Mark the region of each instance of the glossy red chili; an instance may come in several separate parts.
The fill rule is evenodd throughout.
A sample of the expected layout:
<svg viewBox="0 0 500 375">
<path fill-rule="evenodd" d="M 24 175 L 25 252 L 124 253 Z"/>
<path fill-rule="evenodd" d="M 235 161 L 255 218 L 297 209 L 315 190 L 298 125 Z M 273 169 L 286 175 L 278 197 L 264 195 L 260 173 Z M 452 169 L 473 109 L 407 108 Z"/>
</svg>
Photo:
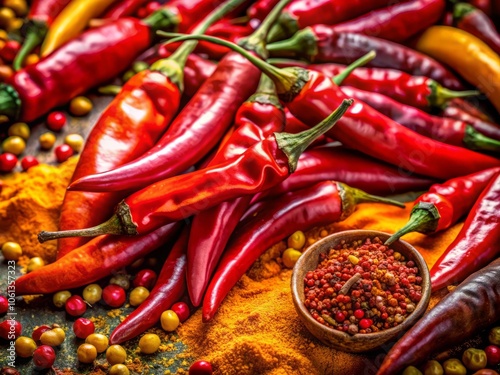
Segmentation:
<svg viewBox="0 0 500 375">
<path fill-rule="evenodd" d="M 181 220 L 226 201 L 246 195 L 252 195 L 278 184 L 296 169 L 297 161 L 300 155 L 318 135 L 322 134 L 332 127 L 352 103 L 352 100 L 344 100 L 339 107 L 320 123 L 308 130 L 298 134 L 276 133 L 253 145 L 238 157 L 205 169 L 173 177 L 153 184 L 129 196 L 117 205 L 114 215 L 106 222 L 98 226 L 81 230 L 70 230 L 58 232 L 40 232 L 39 237 L 40 242 L 70 236 L 94 236 L 102 234 L 145 234 L 167 223 Z"/>
<path fill-rule="evenodd" d="M 500 258 L 499 258 L 468 277 L 457 287 L 443 298 L 412 327 L 405 334 L 390 350 L 379 369 L 376 375 L 393 375 L 400 374 L 408 365 L 418 365 L 428 359 L 432 354 L 441 352 L 473 337 L 497 321 L 500 308 Z"/>
<path fill-rule="evenodd" d="M 94 282 L 130 264 L 171 240 L 179 230 L 181 223 L 174 223 L 162 227 L 144 236 L 136 236 L 132 237 L 100 236 L 88 242 L 79 248 L 72 251 L 65 256 L 41 268 L 20 277 L 16 280 L 16 293 L 21 295 L 53 293 L 62 290 L 80 287 Z"/>
<path fill-rule="evenodd" d="M 470 124 L 475 129 L 481 133 L 493 139 L 500 140 L 500 126 L 487 120 L 482 119 L 473 115 L 457 106 L 448 104 L 446 105 L 441 114 L 443 116 L 449 118 L 455 119 Z"/>
<path fill-rule="evenodd" d="M 450 227 L 456 223 L 471 210 L 476 201 L 493 177 L 497 175 L 500 170 L 500 168 L 492 168 L 469 175 L 452 179 L 440 184 L 432 185 L 428 191 L 416 199 L 410 217 L 409 222 L 386 241 L 388 245 L 394 242 L 404 235 L 411 232 L 432 233 L 444 230 Z"/>
<path fill-rule="evenodd" d="M 462 121 L 446 118 L 431 115 L 416 108 L 408 105 L 402 104 L 385 95 L 343 86 L 342 90 L 347 96 L 355 98 L 364 102 L 383 114 L 400 124 L 420 134 L 444 143 L 476 150 L 500 151 L 500 141 L 489 138 L 475 130 L 474 127 Z"/>
<path fill-rule="evenodd" d="M 326 25 L 314 25 L 297 32 L 292 38 L 270 44 L 267 48 L 272 56 L 297 56 L 307 58 L 310 62 L 343 63 L 350 63 L 371 51 L 376 51 L 376 57 L 367 64 L 369 66 L 394 69 L 403 71 L 412 75 L 429 77 L 451 89 L 460 89 L 462 85 L 455 75 L 437 61 L 427 56 L 402 45 L 372 36 L 350 33 L 339 33 L 335 31 L 334 27 Z"/>
<path fill-rule="evenodd" d="M 248 195 L 221 204 L 201 212 L 193 218 L 188 250 L 187 283 L 190 299 L 194 306 L 200 305 L 206 287 L 229 238 L 249 204 L 252 197 Z M 271 80 L 263 74 L 256 93 L 249 98 L 239 109 L 235 118 L 234 131 L 216 155 L 208 165 L 208 167 L 216 165 L 241 154 L 254 144 L 261 141 L 274 132 L 282 131 L 285 123 L 285 116 Z"/>
<path fill-rule="evenodd" d="M 185 276 L 187 260 L 186 254 L 189 235 L 189 228 L 185 228 L 175 243 L 163 265 L 156 283 L 146 300 L 144 301 L 115 328 L 110 336 L 110 344 L 118 344 L 135 337 L 152 327 L 160 320 L 161 314 L 181 298 L 185 291 L 186 285 Z"/>
<path fill-rule="evenodd" d="M 498 214 L 500 207 L 500 176 L 498 173 L 485 188 L 470 211 L 464 224 L 456 239 L 452 242 L 436 262 L 431 269 L 431 284 L 433 292 L 451 284 L 460 282 L 472 273 L 483 267 L 499 255 L 498 244 L 500 240 L 500 221 Z"/>
<path fill-rule="evenodd" d="M 104 18 L 111 19 L 117 19 L 129 16 L 133 16 L 142 6 L 149 2 L 149 0 L 125 0 L 118 2 L 111 6 L 104 16 Z"/>
<path fill-rule="evenodd" d="M 469 0 L 468 2 L 485 13 L 487 15 L 490 17 L 493 15 L 493 5 L 491 0 Z"/>
<path fill-rule="evenodd" d="M 233 234 L 223 255 L 219 262 L 214 275 L 208 287 L 203 301 L 202 318 L 204 322 L 210 321 L 214 316 L 223 300 L 231 289 L 263 252 L 276 243 L 298 230 L 304 230 L 342 220 L 349 216 L 355 209 L 356 203 L 367 202 L 381 202 L 394 204 L 402 206 L 400 203 L 369 195 L 361 191 L 336 182 L 325 181 L 308 188 L 303 189 L 284 195 L 278 200 L 272 200 L 255 216 L 250 217 L 240 223 Z"/>
<path fill-rule="evenodd" d="M 489 16 L 479 9 L 468 3 L 455 3 L 453 13 L 455 26 L 475 36 L 484 42 L 498 54 L 500 53 L 500 36 L 493 21 L 491 20 Z"/>
<path fill-rule="evenodd" d="M 445 8 L 446 2 L 443 0 L 418 0 L 409 2 L 395 3 L 395 4 L 381 9 L 375 10 L 356 18 L 341 23 L 334 26 L 336 32 L 355 33 L 375 36 L 382 39 L 390 40 L 396 42 L 402 42 L 422 31 L 434 24 L 441 18 Z"/>
<path fill-rule="evenodd" d="M 280 0 L 256 0 L 249 7 L 246 12 L 249 19 L 250 19 L 250 23 L 255 19 L 260 21 L 264 19 L 267 15 L 277 4 Z"/>
</svg>

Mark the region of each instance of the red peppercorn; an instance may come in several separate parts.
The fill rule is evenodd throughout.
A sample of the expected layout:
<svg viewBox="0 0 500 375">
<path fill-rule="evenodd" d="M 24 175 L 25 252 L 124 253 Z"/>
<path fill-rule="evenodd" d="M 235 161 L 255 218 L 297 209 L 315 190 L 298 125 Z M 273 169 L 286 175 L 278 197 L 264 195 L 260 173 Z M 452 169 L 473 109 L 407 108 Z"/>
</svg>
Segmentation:
<svg viewBox="0 0 500 375">
<path fill-rule="evenodd" d="M 24 171 L 26 171 L 30 168 L 39 164 L 39 161 L 33 156 L 25 156 L 21 161 L 21 166 Z"/>
<path fill-rule="evenodd" d="M 488 365 L 493 367 L 499 365 L 500 363 L 500 347 L 499 347 L 495 345 L 488 345 L 484 350 L 486 354 L 487 360 Z"/>
<path fill-rule="evenodd" d="M 59 111 L 55 111 L 53 112 L 52 112 L 48 115 L 46 120 L 46 124 L 49 129 L 53 131 L 59 131 L 63 128 L 66 123 L 66 118 L 65 114 Z"/>
<path fill-rule="evenodd" d="M 359 309 L 358 309 L 354 311 L 354 315 L 356 319 L 361 319 L 363 318 L 365 314 L 363 310 Z"/>
<path fill-rule="evenodd" d="M 361 319 L 359 323 L 360 328 L 365 330 L 372 326 L 373 322 L 371 319 L 364 318 L 366 319 Z"/>
<path fill-rule="evenodd" d="M 72 316 L 80 316 L 84 314 L 87 308 L 87 306 L 83 298 L 77 295 L 70 296 L 67 300 L 65 304 L 65 308 L 67 313 Z"/>
<path fill-rule="evenodd" d="M 37 370 L 48 369 L 52 367 L 56 359 L 56 355 L 54 350 L 51 346 L 47 345 L 40 345 L 33 353 L 33 362 Z"/>
<path fill-rule="evenodd" d="M 339 323 L 341 323 L 345 321 L 345 316 L 342 312 L 338 311 L 335 315 L 335 320 Z"/>
<path fill-rule="evenodd" d="M 84 318 L 79 318 L 74 322 L 73 326 L 73 330 L 76 336 L 77 337 L 81 339 L 86 339 L 90 334 L 94 333 L 95 329 L 94 323 L 88 319 Z"/>
<path fill-rule="evenodd" d="M 20 336 L 22 332 L 22 327 L 21 323 L 16 320 L 12 319 L 8 319 L 0 323 L 0 338 L 2 338 L 6 340 L 13 340 Z"/>
<path fill-rule="evenodd" d="M 5 61 L 9 63 L 13 61 L 17 54 L 21 46 L 20 43 L 14 40 L 8 40 L 3 47 L 0 52 L 0 58 Z"/>
<path fill-rule="evenodd" d="M 15 368 L 8 366 L 2 366 L 4 367 L 0 368 L 0 374 L 3 375 L 20 375 L 20 374 Z"/>
<path fill-rule="evenodd" d="M 42 325 L 33 330 L 32 339 L 38 344 L 40 340 L 40 338 L 43 333 L 52 329 L 50 326 L 46 325 Z"/>
<path fill-rule="evenodd" d="M 8 300 L 5 296 L 0 296 L 0 314 L 3 314 L 7 312 L 8 310 L 9 305 Z"/>
<path fill-rule="evenodd" d="M 189 375 L 211 375 L 213 374 L 213 370 L 211 365 L 210 362 L 202 360 L 197 360 L 199 361 L 196 361 L 190 366 L 189 371 Z"/>
<path fill-rule="evenodd" d="M 178 302 L 173 305 L 172 304 L 171 310 L 175 312 L 177 315 L 181 323 L 188 319 L 190 312 L 189 308 L 187 304 L 183 302 Z"/>
<path fill-rule="evenodd" d="M 156 272 L 150 269 L 144 269 L 140 271 L 139 271 L 133 280 L 133 285 L 136 287 L 142 286 L 149 290 L 151 290 L 152 289 L 156 282 L 157 277 Z"/>
<path fill-rule="evenodd" d="M 66 144 L 62 144 L 58 146 L 54 150 L 56 158 L 59 163 L 61 163 L 65 161 L 74 154 L 74 150 L 68 145 Z"/>
<path fill-rule="evenodd" d="M 10 172 L 14 169 L 17 164 L 18 160 L 17 158 L 14 154 L 10 153 L 4 153 L 0 155 L 0 171 L 3 172 Z"/>
<path fill-rule="evenodd" d="M 114 308 L 118 308 L 124 304 L 126 299 L 126 294 L 123 288 L 119 286 L 114 284 L 110 284 L 103 289 L 102 294 L 102 298 L 107 305 Z"/>
</svg>

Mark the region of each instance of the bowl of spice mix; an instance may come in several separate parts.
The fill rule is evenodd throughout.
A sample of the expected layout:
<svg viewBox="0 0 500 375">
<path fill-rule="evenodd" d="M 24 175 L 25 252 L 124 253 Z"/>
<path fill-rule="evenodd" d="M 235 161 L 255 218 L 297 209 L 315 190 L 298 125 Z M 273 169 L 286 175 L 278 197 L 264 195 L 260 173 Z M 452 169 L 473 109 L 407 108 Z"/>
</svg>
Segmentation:
<svg viewBox="0 0 500 375">
<path fill-rule="evenodd" d="M 423 258 L 414 247 L 401 239 L 387 247 L 384 243 L 391 234 L 368 230 L 351 230 L 333 234 L 322 239 L 311 246 L 305 251 L 294 266 L 291 283 L 294 306 L 299 316 L 309 331 L 324 343 L 337 349 L 349 352 L 362 352 L 374 349 L 393 339 L 411 327 L 426 310 L 431 295 L 429 270 Z"/>
</svg>

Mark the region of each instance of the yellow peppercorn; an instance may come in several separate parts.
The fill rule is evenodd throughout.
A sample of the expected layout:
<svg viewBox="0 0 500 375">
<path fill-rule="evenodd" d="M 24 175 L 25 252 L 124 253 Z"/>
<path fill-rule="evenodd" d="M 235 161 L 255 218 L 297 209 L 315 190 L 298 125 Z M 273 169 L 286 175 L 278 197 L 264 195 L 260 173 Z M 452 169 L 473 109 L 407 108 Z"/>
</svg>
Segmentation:
<svg viewBox="0 0 500 375">
<path fill-rule="evenodd" d="M 7 41 L 9 38 L 8 34 L 5 30 L 1 29 L 0 30 L 0 40 L 5 41 Z"/>
<path fill-rule="evenodd" d="M 65 338 L 65 333 L 63 329 L 61 328 L 54 328 L 51 330 L 43 332 L 41 336 L 40 335 L 40 340 L 42 344 L 52 346 L 58 346 L 62 344 L 64 342 Z"/>
<path fill-rule="evenodd" d="M 9 241 L 10 242 L 5 242 L 2 246 L 2 253 L 4 257 L 6 260 L 10 260 L 17 261 L 20 257 L 22 254 L 22 249 L 20 245 L 18 243 Z"/>
<path fill-rule="evenodd" d="M 14 70 L 8 65 L 0 65 L 0 80 L 4 81 L 9 78 L 14 74 Z"/>
<path fill-rule="evenodd" d="M 19 18 L 13 18 L 8 22 L 6 26 L 7 30 L 8 31 L 10 32 L 18 30 L 23 26 L 23 19 Z"/>
<path fill-rule="evenodd" d="M 348 257 L 349 263 L 350 261 L 353 265 L 357 265 L 359 263 L 359 259 L 357 257 L 353 255 L 349 255 Z"/>
<path fill-rule="evenodd" d="M 83 116 L 87 114 L 92 110 L 93 106 L 92 101 L 88 98 L 84 96 L 77 96 L 70 101 L 69 110 L 70 113 L 75 116 Z"/>
<path fill-rule="evenodd" d="M 109 370 L 109 375 L 129 375 L 130 373 L 128 369 L 125 365 L 121 364 L 114 364 Z"/>
<path fill-rule="evenodd" d="M 47 150 L 51 149 L 54 145 L 56 140 L 56 136 L 51 132 L 44 132 L 46 133 L 41 134 L 39 138 L 40 147 L 45 150 Z"/>
<path fill-rule="evenodd" d="M 326 237 L 328 235 L 328 231 L 324 229 L 320 231 L 320 236 L 322 237 Z"/>
<path fill-rule="evenodd" d="M 301 252 L 293 248 L 289 248 L 284 251 L 284 252 L 282 256 L 282 260 L 284 264 L 287 268 L 293 268 L 295 264 L 299 258 L 302 254 Z"/>
<path fill-rule="evenodd" d="M 18 122 L 11 125 L 8 130 L 8 135 L 11 136 L 16 136 L 20 137 L 25 140 L 29 140 L 28 139 L 31 133 L 30 128 L 26 123 L 22 122 Z"/>
<path fill-rule="evenodd" d="M 26 15 L 27 11 L 28 10 L 26 1 L 22 0 L 4 0 L 3 3 L 4 6 L 9 8 L 13 10 L 18 17 L 22 17 L 22 16 Z"/>
<path fill-rule="evenodd" d="M 180 321 L 176 313 L 172 310 L 165 310 L 161 315 L 161 325 L 164 330 L 168 332 L 172 332 L 176 330 L 179 325 Z"/>
<path fill-rule="evenodd" d="M 66 302 L 69 297 L 71 297 L 71 293 L 69 291 L 65 290 L 64 291 L 60 291 L 55 293 L 53 296 L 53 301 L 54 305 L 58 308 L 60 308 L 64 307 Z"/>
<path fill-rule="evenodd" d="M 35 342 L 32 338 L 24 336 L 19 336 L 15 341 L 15 347 L 16 355 L 20 357 L 27 358 L 32 356 L 34 351 L 37 347 L 37 346 Z"/>
<path fill-rule="evenodd" d="M 102 296 L 102 288 L 97 284 L 90 284 L 83 290 L 82 295 L 83 299 L 87 302 L 91 304 L 94 304 L 101 300 Z"/>
<path fill-rule="evenodd" d="M 84 142 L 84 141 L 83 137 L 79 134 L 73 133 L 74 134 L 69 134 L 65 137 L 64 142 L 64 143 L 68 145 L 76 152 L 80 152 L 83 146 Z"/>
<path fill-rule="evenodd" d="M 302 249 L 305 243 L 305 236 L 303 232 L 301 231 L 296 231 L 288 238 L 287 243 L 288 247 L 293 249 L 300 250 Z"/>
<path fill-rule="evenodd" d="M 150 354 L 155 353 L 158 349 L 160 345 L 161 342 L 159 336 L 155 334 L 144 334 L 146 335 L 142 336 L 139 342 L 139 347 L 142 353 L 146 354 Z"/>
<path fill-rule="evenodd" d="M 10 9 L 12 8 L 3 7 L 1 8 L 0 9 L 0 24 L 2 27 L 6 27 L 10 21 L 16 17 L 14 10 Z"/>
<path fill-rule="evenodd" d="M 127 355 L 125 350 L 122 346 L 118 345 L 111 345 L 106 351 L 106 358 L 108 362 L 112 365 L 117 364 L 124 363 L 126 359 Z"/>
<path fill-rule="evenodd" d="M 37 63 L 40 59 L 39 55 L 35 54 L 29 54 L 24 61 L 24 64 L 22 65 L 27 66 L 32 65 Z"/>
<path fill-rule="evenodd" d="M 97 352 L 96 347 L 92 345 L 87 343 L 83 343 L 85 344 L 82 344 L 78 347 L 77 352 L 78 361 L 84 363 L 91 363 L 95 360 L 97 356 Z"/>
<path fill-rule="evenodd" d="M 88 336 L 85 340 L 86 343 L 91 344 L 95 347 L 98 353 L 100 353 L 104 352 L 108 348 L 109 342 L 108 338 L 105 335 L 97 333 L 93 333 Z"/>
<path fill-rule="evenodd" d="M 26 143 L 25 143 L 24 139 L 19 136 L 9 136 L 2 142 L 3 151 L 11 153 L 15 155 L 19 155 L 23 153 L 26 147 Z"/>
<path fill-rule="evenodd" d="M 130 292 L 130 294 L 129 301 L 131 306 L 137 306 L 141 304 L 148 297 L 150 293 L 149 292 L 145 287 L 140 286 L 135 288 Z"/>
<path fill-rule="evenodd" d="M 44 266 L 45 265 L 44 260 L 40 257 L 34 257 L 30 259 L 30 260 L 27 267 L 27 271 L 28 273 L 40 268 Z"/>
</svg>

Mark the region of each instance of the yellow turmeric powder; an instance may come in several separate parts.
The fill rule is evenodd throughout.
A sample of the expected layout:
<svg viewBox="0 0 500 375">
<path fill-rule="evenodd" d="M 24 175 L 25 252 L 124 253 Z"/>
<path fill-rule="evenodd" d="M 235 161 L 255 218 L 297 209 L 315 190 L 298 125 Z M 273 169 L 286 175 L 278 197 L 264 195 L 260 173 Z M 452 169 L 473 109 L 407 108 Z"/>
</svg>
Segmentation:
<svg viewBox="0 0 500 375">
<path fill-rule="evenodd" d="M 61 206 L 66 189 L 76 164 L 77 158 L 70 158 L 68 161 L 58 166 L 53 166 L 45 164 L 40 164 L 29 169 L 25 172 L 17 172 L 0 177 L 2 184 L 0 195 L 0 245 L 10 240 L 19 243 L 23 250 L 23 255 L 30 257 L 38 256 L 43 258 L 46 263 L 54 261 L 56 256 L 56 241 L 50 241 L 40 245 L 36 237 L 41 230 L 56 230 Z"/>
</svg>

